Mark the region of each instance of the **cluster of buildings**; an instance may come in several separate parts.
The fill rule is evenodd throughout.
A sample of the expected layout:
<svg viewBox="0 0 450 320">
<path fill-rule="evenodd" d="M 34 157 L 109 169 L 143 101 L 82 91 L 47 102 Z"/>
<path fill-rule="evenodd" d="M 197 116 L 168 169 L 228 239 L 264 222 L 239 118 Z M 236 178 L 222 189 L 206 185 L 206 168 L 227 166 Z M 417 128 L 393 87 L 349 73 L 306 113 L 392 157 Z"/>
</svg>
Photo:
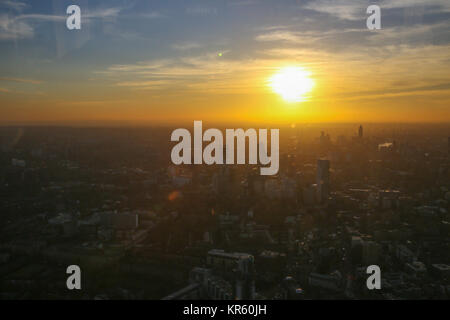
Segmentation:
<svg viewBox="0 0 450 320">
<path fill-rule="evenodd" d="M 450 174 L 448 140 L 441 131 L 432 131 L 426 136 L 418 129 L 410 127 L 394 132 L 381 125 L 377 127 L 328 128 L 327 133 L 319 128 L 290 127 L 281 131 L 280 172 L 274 176 L 261 176 L 256 165 L 188 166 L 173 166 L 168 158 L 167 133 L 152 129 L 137 132 L 65 130 L 50 136 L 46 130 L 21 134 L 20 142 L 2 144 L 0 155 L 0 191 L 2 216 L 0 255 L 1 299 L 35 298 L 40 299 L 302 299 L 448 299 L 450 295 Z M 83 270 L 83 292 L 67 291 L 65 267 L 77 263 Z M 377 264 L 381 270 L 381 290 L 368 290 L 366 268 Z"/>
</svg>

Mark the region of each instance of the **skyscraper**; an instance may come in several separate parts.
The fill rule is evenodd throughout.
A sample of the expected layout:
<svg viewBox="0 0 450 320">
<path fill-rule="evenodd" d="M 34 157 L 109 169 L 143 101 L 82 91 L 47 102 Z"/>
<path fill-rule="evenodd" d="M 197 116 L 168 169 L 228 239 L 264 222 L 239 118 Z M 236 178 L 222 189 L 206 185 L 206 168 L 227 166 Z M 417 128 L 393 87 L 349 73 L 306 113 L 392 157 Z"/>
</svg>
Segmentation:
<svg viewBox="0 0 450 320">
<path fill-rule="evenodd" d="M 317 162 L 317 172 L 316 181 L 317 185 L 318 199 L 320 203 L 324 203 L 327 199 L 329 195 L 330 189 L 330 173 L 329 175 L 330 162 L 329 160 L 319 159 Z"/>
<path fill-rule="evenodd" d="M 361 140 L 363 137 L 363 127 L 361 124 L 358 131 L 358 136 Z"/>
</svg>

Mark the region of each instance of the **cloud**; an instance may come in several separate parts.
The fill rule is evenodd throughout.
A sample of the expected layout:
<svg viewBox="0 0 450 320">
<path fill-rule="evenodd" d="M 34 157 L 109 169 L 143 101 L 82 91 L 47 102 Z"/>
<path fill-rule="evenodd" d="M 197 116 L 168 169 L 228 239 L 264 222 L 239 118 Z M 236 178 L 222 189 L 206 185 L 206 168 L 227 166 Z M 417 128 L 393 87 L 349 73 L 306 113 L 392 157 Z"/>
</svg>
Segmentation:
<svg viewBox="0 0 450 320">
<path fill-rule="evenodd" d="M 14 88 L 14 90 L 9 88 L 1 87 L 0 92 L 7 93 L 21 94 L 23 95 L 27 94 L 34 95 L 45 95 L 40 91 L 35 89 L 40 88 L 35 86 L 36 85 L 43 83 L 43 81 L 27 78 L 5 77 L 0 77 L 0 83 L 5 84 Z M 27 85 L 32 85 L 31 87 Z"/>
<path fill-rule="evenodd" d="M 419 0 L 381 0 L 380 3 L 381 8 L 386 8 L 390 9 L 395 8 L 413 8 L 438 7 L 443 10 L 448 12 L 450 9 L 450 2 L 446 0 L 429 0 L 425 1 Z"/>
<path fill-rule="evenodd" d="M 365 26 L 359 27 L 352 23 L 345 23 L 340 27 L 336 27 L 336 23 L 332 23 L 333 28 L 330 28 L 329 22 L 323 23 L 323 17 L 317 17 L 312 21 L 306 23 L 303 21 L 295 22 L 289 26 L 283 25 L 266 26 L 262 28 L 257 29 L 254 38 L 259 44 L 258 50 L 265 52 L 270 51 L 274 52 L 286 49 L 293 49 L 300 46 L 308 48 L 310 51 L 321 52 L 326 52 L 334 56 L 348 51 L 361 52 L 370 56 L 380 53 L 385 48 L 391 45 L 401 44 L 413 47 L 426 45 L 445 46 L 449 45 L 448 31 L 450 24 L 448 20 L 436 19 L 422 23 L 393 25 L 374 32 L 369 31 Z"/>
<path fill-rule="evenodd" d="M 34 29 L 28 24 L 22 21 L 18 21 L 14 19 L 7 15 L 0 15 L 0 40 L 11 40 L 24 39 L 33 37 L 34 33 Z"/>
<path fill-rule="evenodd" d="M 345 0 L 315 0 L 307 3 L 304 8 L 315 11 L 321 13 L 325 13 L 331 15 L 336 16 L 342 19 L 352 20 L 359 19 L 365 16 L 367 6 L 363 4 L 359 3 L 355 3 L 355 1 Z"/>
<path fill-rule="evenodd" d="M 0 15 L 0 40 L 13 40 L 28 39 L 33 37 L 35 33 L 36 24 L 48 22 L 59 22 L 63 23 L 67 20 L 67 15 L 43 14 L 27 14 L 17 13 L 15 14 L 4 14 Z M 99 8 L 89 11 L 82 15 L 83 23 L 88 23 L 96 19 L 105 19 L 118 17 L 123 8 L 118 7 L 112 8 Z M 23 8 L 18 2 L 16 7 Z M 6 1 L 8 4 L 10 1 Z"/>
<path fill-rule="evenodd" d="M 198 43 L 194 42 L 183 42 L 181 43 L 177 43 L 172 45 L 172 49 L 173 48 L 177 50 L 182 51 L 199 48 L 203 46 Z"/>
<path fill-rule="evenodd" d="M 384 46 L 397 43 L 400 41 L 404 43 L 416 44 L 421 43 L 436 43 L 440 38 L 447 40 L 444 42 L 448 43 L 447 35 L 449 26 L 449 22 L 441 22 L 434 24 L 421 24 L 410 26 L 399 26 L 386 29 L 381 32 L 374 33 L 369 39 L 374 45 L 378 45 L 383 44 Z"/>
<path fill-rule="evenodd" d="M 227 2 L 227 5 L 233 7 L 237 7 L 248 6 L 258 4 L 260 4 L 260 1 L 258 0 L 237 0 L 235 1 L 231 1 Z"/>
<path fill-rule="evenodd" d="M 117 17 L 123 9 L 124 8 L 118 7 L 115 7 L 111 8 L 98 8 L 94 10 L 90 10 L 87 14 L 84 14 L 81 16 L 85 19 L 103 19 L 108 18 Z"/>
<path fill-rule="evenodd" d="M 43 82 L 39 80 L 30 79 L 20 78 L 3 77 L 0 77 L 0 81 L 17 82 L 24 83 L 35 84 L 39 84 Z"/>
<path fill-rule="evenodd" d="M 375 4 L 380 6 L 381 10 L 386 9 L 420 9 L 424 12 L 450 12 L 450 1 L 446 0 L 429 0 L 425 1 L 421 0 L 384 0 L 365 2 L 363 3 L 352 0 L 314 0 L 302 5 L 303 8 L 338 17 L 339 19 L 350 20 L 361 20 L 366 18 L 366 9 L 371 4 Z"/>
<path fill-rule="evenodd" d="M 86 20 L 99 19 L 113 18 L 118 16 L 123 9 L 124 8 L 115 7 L 117 8 L 99 8 L 92 10 L 90 10 L 85 13 L 82 12 L 82 19 L 84 23 Z M 41 14 L 22 14 L 14 17 L 14 20 L 31 20 L 45 22 L 52 21 L 56 22 L 61 21 L 66 21 L 68 16 L 66 15 Z"/>
<path fill-rule="evenodd" d="M 245 94 L 265 91 L 267 78 L 283 65 L 301 65 L 312 71 L 314 78 L 318 81 L 320 89 L 311 101 L 354 100 L 370 100 L 376 97 L 391 99 L 409 96 L 424 96 L 436 93 L 445 96 L 449 94 L 448 85 L 450 79 L 447 74 L 449 64 L 448 53 L 448 45 L 423 44 L 418 46 L 399 41 L 396 34 L 404 39 L 417 35 L 421 38 L 431 30 L 429 26 L 417 26 L 413 28 L 397 28 L 381 33 L 372 33 L 354 29 L 334 30 L 323 33 L 316 31 L 309 31 L 302 33 L 276 33 L 258 38 L 261 45 L 265 46 L 265 41 L 284 41 L 283 45 L 275 46 L 271 45 L 264 49 L 259 47 L 250 56 L 247 51 L 244 57 L 225 55 L 219 58 L 215 52 L 189 56 L 184 54 L 174 58 L 149 60 L 130 64 L 113 65 L 97 73 L 103 75 L 110 84 L 123 90 L 148 90 L 154 92 L 169 90 L 174 94 L 191 93 L 220 94 Z M 328 47 L 327 41 L 321 46 L 322 41 L 306 46 L 299 42 L 321 36 L 327 39 L 354 34 L 356 31 L 370 35 L 363 41 L 359 41 L 352 47 L 334 51 Z M 368 93 L 363 90 L 366 85 L 374 90 Z M 411 70 L 411 65 L 417 66 Z"/>
<path fill-rule="evenodd" d="M 95 72 L 108 78 L 111 82 L 113 86 L 141 90 L 168 89 L 176 91 L 219 92 L 242 92 L 251 87 L 255 88 L 265 84 L 255 78 L 260 78 L 261 73 L 267 73 L 269 63 L 260 59 L 251 59 L 233 60 L 225 58 L 227 51 L 222 57 L 218 56 L 216 52 L 212 52 L 201 55 L 191 56 L 183 56 L 175 58 L 149 61 L 126 65 L 113 65 L 105 70 Z"/>
<path fill-rule="evenodd" d="M 416 87 L 409 87 L 394 89 L 386 89 L 377 91 L 373 91 L 347 92 L 340 97 L 339 96 L 333 97 L 333 100 L 346 101 L 375 100 L 379 100 L 385 98 L 394 98 L 416 96 L 423 96 L 430 97 L 430 93 L 434 96 L 441 95 L 441 96 L 450 97 L 450 83 L 443 83 L 430 86 Z M 321 101 L 327 101 L 327 99 L 321 99 Z"/>
<path fill-rule="evenodd" d="M 274 31 L 257 35 L 255 38 L 256 41 L 266 42 L 273 41 L 284 41 L 288 42 L 297 43 L 307 42 L 304 33 L 285 30 L 276 30 L 278 31 Z"/>
<path fill-rule="evenodd" d="M 26 3 L 21 2 L 9 0 L 4 0 L 0 1 L 0 7 L 6 7 L 13 10 L 17 11 L 21 11 L 28 6 L 27 5 Z"/>
<path fill-rule="evenodd" d="M 352 44 L 358 46 L 362 45 L 359 38 L 370 37 L 366 29 L 344 28 L 325 30 L 310 30 L 294 31 L 302 28 L 298 26 L 292 26 L 294 27 L 268 28 L 265 29 L 274 31 L 264 32 L 256 35 L 255 40 L 262 43 L 269 43 L 270 50 L 276 50 L 281 49 L 280 45 L 294 45 L 306 47 L 310 49 L 317 49 L 322 50 L 326 49 L 335 50 L 331 45 L 337 42 L 342 42 L 344 47 L 348 47 Z M 269 42 L 280 42 L 279 46 L 276 48 L 273 47 L 273 43 Z"/>
<path fill-rule="evenodd" d="M 159 12 L 153 11 L 155 12 L 145 13 L 141 14 L 140 17 L 142 18 L 151 19 L 155 19 L 167 17 L 165 15 Z"/>
<path fill-rule="evenodd" d="M 173 85 L 175 81 L 165 80 L 149 80 L 145 81 L 131 81 L 119 82 L 115 84 L 116 86 L 121 87 L 126 87 L 135 89 L 140 90 L 157 90 L 162 89 L 168 86 L 169 85 Z"/>
</svg>

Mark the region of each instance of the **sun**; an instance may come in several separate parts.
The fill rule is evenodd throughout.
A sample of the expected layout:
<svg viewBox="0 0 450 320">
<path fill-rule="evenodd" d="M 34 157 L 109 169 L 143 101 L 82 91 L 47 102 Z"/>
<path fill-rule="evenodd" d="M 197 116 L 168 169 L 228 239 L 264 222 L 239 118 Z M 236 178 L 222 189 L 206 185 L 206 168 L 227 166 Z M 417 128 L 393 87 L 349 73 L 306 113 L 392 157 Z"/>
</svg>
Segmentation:
<svg viewBox="0 0 450 320">
<path fill-rule="evenodd" d="M 275 93 L 279 94 L 282 98 L 288 102 L 299 102 L 308 100 L 307 94 L 313 89 L 314 85 L 314 80 L 310 78 L 311 73 L 303 68 L 299 67 L 286 67 L 281 69 L 269 79 L 269 85 Z"/>
</svg>

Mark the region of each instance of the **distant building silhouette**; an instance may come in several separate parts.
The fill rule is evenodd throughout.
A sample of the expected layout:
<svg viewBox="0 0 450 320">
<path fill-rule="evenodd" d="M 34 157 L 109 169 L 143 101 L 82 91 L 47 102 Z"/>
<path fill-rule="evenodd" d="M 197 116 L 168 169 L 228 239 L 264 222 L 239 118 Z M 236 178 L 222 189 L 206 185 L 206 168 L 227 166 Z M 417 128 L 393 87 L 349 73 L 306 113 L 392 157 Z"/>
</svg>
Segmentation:
<svg viewBox="0 0 450 320">
<path fill-rule="evenodd" d="M 319 202 L 321 203 L 325 202 L 329 195 L 330 189 L 330 175 L 329 173 L 330 161 L 328 160 L 319 159 L 317 162 L 317 174 L 316 178 L 318 197 Z"/>
</svg>

